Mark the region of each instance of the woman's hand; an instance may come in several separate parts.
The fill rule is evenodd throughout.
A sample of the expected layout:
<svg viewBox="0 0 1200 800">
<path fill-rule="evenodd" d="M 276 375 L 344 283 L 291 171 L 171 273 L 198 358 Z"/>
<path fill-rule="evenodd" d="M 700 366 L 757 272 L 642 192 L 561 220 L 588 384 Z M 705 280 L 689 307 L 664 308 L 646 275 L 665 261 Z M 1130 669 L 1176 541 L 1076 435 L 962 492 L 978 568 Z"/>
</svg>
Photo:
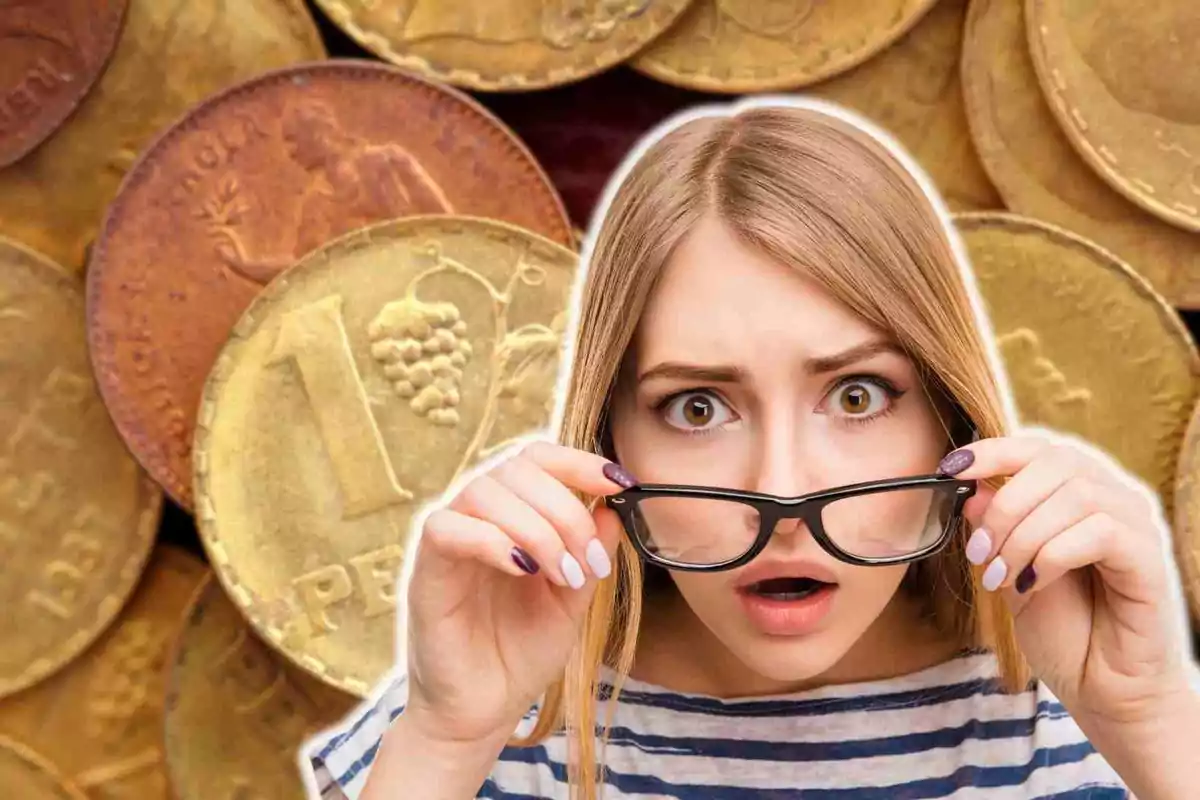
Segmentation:
<svg viewBox="0 0 1200 800">
<path fill-rule="evenodd" d="M 598 582 L 609 575 L 621 528 L 616 514 L 601 504 L 591 512 L 572 490 L 595 496 L 615 494 L 633 482 L 620 468 L 600 456 L 545 442 L 535 442 L 471 480 L 448 504 L 426 516 L 408 587 L 408 702 L 405 714 L 433 739 L 454 742 L 506 739 L 549 684 L 561 675 Z"/>
<path fill-rule="evenodd" d="M 1076 442 L 1041 431 L 1027 431 L 1017 436 L 978 440 L 943 460 L 943 471 L 967 480 L 1011 476 L 998 491 L 981 484 L 964 511 L 975 530 L 967 544 L 968 559 L 984 566 L 984 589 L 1003 592 L 1014 614 L 1018 641 L 1036 676 L 1045 682 L 1074 717 L 1133 724 L 1151 720 L 1188 692 L 1186 618 L 1168 578 L 1170 539 L 1156 499 L 1105 455 Z"/>
</svg>

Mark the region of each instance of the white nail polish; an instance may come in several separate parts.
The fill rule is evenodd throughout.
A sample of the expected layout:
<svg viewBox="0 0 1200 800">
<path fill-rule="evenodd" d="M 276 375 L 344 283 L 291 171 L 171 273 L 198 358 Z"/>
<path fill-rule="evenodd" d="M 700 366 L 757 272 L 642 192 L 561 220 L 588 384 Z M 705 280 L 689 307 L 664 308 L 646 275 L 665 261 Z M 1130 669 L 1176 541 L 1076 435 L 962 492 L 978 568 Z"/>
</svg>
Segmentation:
<svg viewBox="0 0 1200 800">
<path fill-rule="evenodd" d="M 1004 581 L 1007 571 L 1007 566 L 1002 557 L 998 556 L 989 564 L 982 577 L 982 584 L 986 591 L 993 591 Z"/>
<path fill-rule="evenodd" d="M 606 578 L 611 573 L 611 562 L 601 542 L 597 539 L 592 539 L 588 544 L 585 551 L 586 560 L 593 573 L 600 579 Z"/>
<path fill-rule="evenodd" d="M 969 539 L 965 549 L 966 556 L 970 562 L 977 565 L 982 564 L 987 557 L 991 550 L 992 544 L 990 537 L 984 528 L 977 528 Z"/>
<path fill-rule="evenodd" d="M 577 560 L 568 553 L 564 553 L 560 564 L 562 573 L 569 586 L 574 589 L 579 589 L 585 584 L 585 577 L 581 566 Z"/>
</svg>

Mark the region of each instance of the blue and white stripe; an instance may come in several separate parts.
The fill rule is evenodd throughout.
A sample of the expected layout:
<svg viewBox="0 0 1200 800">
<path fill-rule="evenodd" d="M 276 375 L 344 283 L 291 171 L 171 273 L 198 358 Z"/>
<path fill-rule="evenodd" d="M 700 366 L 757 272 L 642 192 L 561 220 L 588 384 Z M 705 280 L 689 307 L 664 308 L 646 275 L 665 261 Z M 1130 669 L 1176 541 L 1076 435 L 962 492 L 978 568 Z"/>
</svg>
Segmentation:
<svg viewBox="0 0 1200 800">
<path fill-rule="evenodd" d="M 1005 695 L 995 686 L 996 661 L 990 653 L 974 651 L 932 668 L 899 678 L 828 687 L 772 698 L 728 700 L 672 692 L 631 679 L 623 686 L 605 754 L 607 768 L 604 799 L 755 800 L 799 797 L 816 800 L 894 800 L 987 798 L 1124 800 L 1129 797 L 1118 776 L 1094 750 L 1067 712 L 1045 686 L 1035 682 L 1022 694 Z M 407 686 L 401 675 L 386 682 L 384 690 L 347 719 L 344 727 L 314 739 L 303 760 L 314 799 L 357 800 L 386 729 L 403 708 Z M 566 740 L 558 735 L 533 748 L 506 748 L 476 797 L 497 800 L 566 800 Z M 520 724 L 525 731 L 535 721 L 535 709 Z M 601 696 L 606 699 L 611 687 L 603 685 Z"/>
</svg>

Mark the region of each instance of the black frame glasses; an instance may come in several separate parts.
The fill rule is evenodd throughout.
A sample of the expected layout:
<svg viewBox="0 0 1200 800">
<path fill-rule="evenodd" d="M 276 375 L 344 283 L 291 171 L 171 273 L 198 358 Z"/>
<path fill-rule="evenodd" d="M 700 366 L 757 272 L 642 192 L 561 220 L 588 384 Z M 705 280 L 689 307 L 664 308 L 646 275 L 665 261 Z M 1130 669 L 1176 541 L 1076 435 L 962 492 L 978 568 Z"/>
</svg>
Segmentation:
<svg viewBox="0 0 1200 800">
<path fill-rule="evenodd" d="M 618 514 L 628 537 L 641 557 L 648 562 L 672 570 L 696 572 L 714 572 L 733 569 L 748 563 L 766 547 L 779 522 L 784 519 L 801 519 L 823 550 L 839 561 L 858 566 L 886 566 L 912 562 L 931 556 L 944 548 L 959 525 L 965 503 L 976 491 L 976 482 L 935 474 L 862 482 L 794 497 L 781 497 L 761 493 L 711 487 L 659 484 L 642 484 L 605 498 L 606 505 Z M 834 501 L 877 493 L 928 487 L 954 501 L 945 526 L 936 540 L 917 551 L 899 556 L 865 557 L 850 553 L 838 547 L 824 529 L 821 510 Z M 695 564 L 675 561 L 652 552 L 638 534 L 637 506 L 643 500 L 663 497 L 692 498 L 731 501 L 747 505 L 758 511 L 759 531 L 749 550 L 732 559 L 714 564 Z"/>
</svg>

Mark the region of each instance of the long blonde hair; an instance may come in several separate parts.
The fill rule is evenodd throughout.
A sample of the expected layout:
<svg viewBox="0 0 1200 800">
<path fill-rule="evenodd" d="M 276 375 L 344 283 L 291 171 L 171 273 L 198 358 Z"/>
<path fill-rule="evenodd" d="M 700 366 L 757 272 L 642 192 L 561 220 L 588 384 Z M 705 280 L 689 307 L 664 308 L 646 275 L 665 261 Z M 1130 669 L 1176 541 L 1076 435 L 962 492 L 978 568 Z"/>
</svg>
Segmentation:
<svg viewBox="0 0 1200 800">
<path fill-rule="evenodd" d="M 673 249 L 704 214 L 715 214 L 748 245 L 805 275 L 869 323 L 890 334 L 908 352 L 931 389 L 957 406 L 982 437 L 1003 435 L 1012 423 L 999 395 L 996 363 L 989 355 L 942 216 L 902 157 L 848 118 L 815 104 L 751 105 L 674 119 L 659 129 L 612 190 L 599 229 L 594 231 L 574 336 L 573 361 L 561 412 L 560 439 L 566 445 L 606 455 L 607 408 L 622 363 L 646 304 Z M 533 744 L 566 727 L 573 798 L 594 800 L 602 774 L 596 738 L 598 677 L 602 663 L 617 672 L 614 700 L 632 664 L 643 600 L 643 569 L 635 551 L 623 540 L 613 575 L 598 588 L 576 649 L 561 678 L 545 694 L 536 727 L 519 744 Z M 957 536 L 942 554 L 911 566 L 904 584 L 928 600 L 929 612 L 941 629 L 968 647 L 989 647 L 999 658 L 1002 686 L 1011 691 L 1023 688 L 1030 675 L 1017 647 L 1010 614 L 998 596 L 984 591 L 964 554 L 963 536 Z"/>
</svg>

